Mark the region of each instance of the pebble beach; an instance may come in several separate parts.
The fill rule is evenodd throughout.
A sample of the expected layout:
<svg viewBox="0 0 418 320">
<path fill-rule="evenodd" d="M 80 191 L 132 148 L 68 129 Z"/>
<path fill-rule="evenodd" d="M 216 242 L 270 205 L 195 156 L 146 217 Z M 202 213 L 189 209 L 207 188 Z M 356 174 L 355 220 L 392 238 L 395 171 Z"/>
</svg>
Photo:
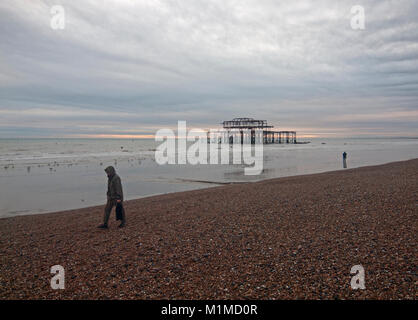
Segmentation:
<svg viewBox="0 0 418 320">
<path fill-rule="evenodd" d="M 418 159 L 406 161 L 314 174 L 272 179 L 259 182 L 226 185 L 204 189 L 154 196 L 125 202 L 128 226 L 119 230 L 113 212 L 108 231 L 96 228 L 102 221 L 104 205 L 55 213 L 29 215 L 0 219 L 0 299 L 417 299 Z M 49 284 L 53 275 L 49 271 L 53 265 L 61 265 L 65 271 L 65 290 L 53 290 Z M 353 290 L 350 285 L 351 277 L 350 270 L 355 265 L 363 265 L 365 272 L 365 289 Z"/>
</svg>

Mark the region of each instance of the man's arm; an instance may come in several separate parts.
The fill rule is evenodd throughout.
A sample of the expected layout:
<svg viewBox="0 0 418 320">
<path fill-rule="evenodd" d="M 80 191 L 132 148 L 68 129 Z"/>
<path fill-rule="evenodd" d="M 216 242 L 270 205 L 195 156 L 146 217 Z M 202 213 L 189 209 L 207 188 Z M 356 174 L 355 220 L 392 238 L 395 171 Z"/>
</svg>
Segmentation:
<svg viewBox="0 0 418 320">
<path fill-rule="evenodd" d="M 118 177 L 116 177 L 114 183 L 114 194 L 117 201 L 120 202 L 123 198 L 123 192 L 121 183 L 121 179 Z"/>
</svg>

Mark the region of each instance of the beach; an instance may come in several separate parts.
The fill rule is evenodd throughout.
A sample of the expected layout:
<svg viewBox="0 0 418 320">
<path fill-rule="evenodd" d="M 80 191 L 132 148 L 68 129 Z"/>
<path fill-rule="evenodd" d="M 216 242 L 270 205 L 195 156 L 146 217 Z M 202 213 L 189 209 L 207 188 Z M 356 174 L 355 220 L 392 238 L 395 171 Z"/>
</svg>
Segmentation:
<svg viewBox="0 0 418 320">
<path fill-rule="evenodd" d="M 373 166 L 250 182 L 161 195 L 126 201 L 127 227 L 118 230 L 113 212 L 109 230 L 96 229 L 102 221 L 104 205 L 53 213 L 18 216 L 0 219 L 0 299 L 417 299 L 417 273 L 418 159 Z M 50 267 L 59 264 L 65 269 L 65 290 L 53 290 L 50 285 L 51 278 Z M 355 265 L 363 265 L 365 272 L 365 289 L 353 290 L 350 285 L 351 277 L 350 270 Z"/>
</svg>

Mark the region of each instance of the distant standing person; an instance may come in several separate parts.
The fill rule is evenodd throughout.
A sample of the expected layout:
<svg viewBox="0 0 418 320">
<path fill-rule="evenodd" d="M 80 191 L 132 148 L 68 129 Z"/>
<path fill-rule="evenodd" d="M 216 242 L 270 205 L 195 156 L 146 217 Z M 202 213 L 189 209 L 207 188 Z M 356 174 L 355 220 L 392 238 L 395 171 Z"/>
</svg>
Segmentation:
<svg viewBox="0 0 418 320">
<path fill-rule="evenodd" d="M 343 155 L 343 168 L 347 168 L 347 153 L 344 151 L 342 155 Z"/>
<path fill-rule="evenodd" d="M 114 166 L 110 166 L 105 169 L 108 179 L 107 202 L 105 207 L 104 214 L 104 222 L 98 228 L 107 229 L 108 227 L 108 221 L 113 207 L 115 207 L 119 204 L 123 205 L 122 204 L 123 200 L 123 193 L 121 181 L 120 177 L 116 174 Z M 124 227 L 126 223 L 125 211 L 122 205 L 122 221 L 119 227 Z"/>
</svg>

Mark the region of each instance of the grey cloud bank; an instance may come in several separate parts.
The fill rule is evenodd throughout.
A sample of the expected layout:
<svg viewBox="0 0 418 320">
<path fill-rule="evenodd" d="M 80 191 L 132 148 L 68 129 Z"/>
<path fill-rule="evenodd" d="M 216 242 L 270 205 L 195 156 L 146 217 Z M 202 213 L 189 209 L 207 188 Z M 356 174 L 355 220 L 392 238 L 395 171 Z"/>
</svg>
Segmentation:
<svg viewBox="0 0 418 320">
<path fill-rule="evenodd" d="M 280 128 L 296 129 L 302 135 L 320 135 L 353 136 L 353 130 L 362 135 L 418 136 L 418 3 L 414 1 L 362 1 L 356 4 L 349 1 L 191 1 L 127 1 L 2 1 L 0 5 L 0 137 L 32 136 L 135 135 L 153 134 L 160 127 L 175 127 L 178 120 L 186 120 L 190 126 L 213 127 L 223 120 L 241 116 L 263 118 Z M 65 7 L 66 23 L 64 30 L 53 30 L 50 26 L 52 6 L 57 4 Z M 365 8 L 366 30 L 351 30 L 351 7 L 358 4 Z"/>
</svg>

